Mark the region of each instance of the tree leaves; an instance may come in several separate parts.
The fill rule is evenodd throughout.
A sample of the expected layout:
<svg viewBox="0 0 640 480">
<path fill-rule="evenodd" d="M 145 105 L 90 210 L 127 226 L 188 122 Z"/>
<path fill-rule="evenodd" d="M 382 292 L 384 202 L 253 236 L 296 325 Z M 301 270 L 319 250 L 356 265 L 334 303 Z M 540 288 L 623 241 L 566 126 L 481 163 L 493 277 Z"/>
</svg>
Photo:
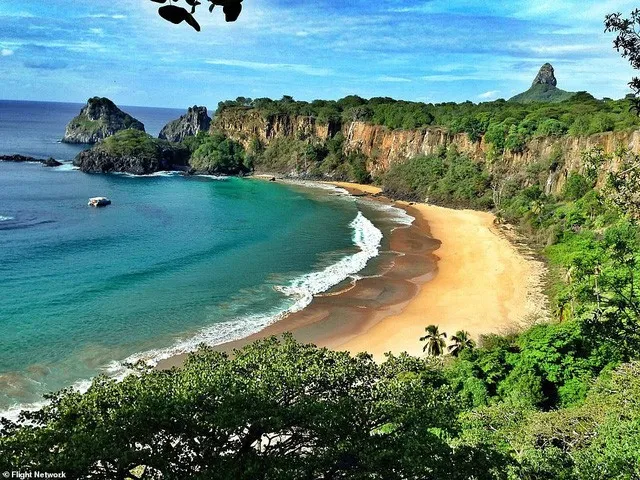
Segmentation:
<svg viewBox="0 0 640 480">
<path fill-rule="evenodd" d="M 201 2 L 197 0 L 184 0 L 191 8 L 190 12 L 184 8 L 172 4 L 180 0 L 150 0 L 156 3 L 165 4 L 169 1 L 170 4 L 159 8 L 158 13 L 164 19 L 174 24 L 178 24 L 185 22 L 198 32 L 202 29 L 193 15 Z M 242 0 L 208 0 L 211 4 L 209 7 L 209 12 L 213 11 L 216 5 L 222 6 L 226 22 L 235 22 L 239 16 L 242 10 Z"/>
<path fill-rule="evenodd" d="M 185 21 L 197 31 L 200 31 L 200 27 L 198 23 L 195 19 L 186 9 L 172 5 L 160 7 L 158 12 L 162 18 L 172 23 L 177 24 Z"/>
<path fill-rule="evenodd" d="M 238 2 L 239 3 L 232 3 L 224 5 L 223 10 L 224 15 L 225 13 L 225 18 L 226 22 L 234 22 L 239 16 L 241 12 L 242 8 L 242 4 Z"/>
</svg>

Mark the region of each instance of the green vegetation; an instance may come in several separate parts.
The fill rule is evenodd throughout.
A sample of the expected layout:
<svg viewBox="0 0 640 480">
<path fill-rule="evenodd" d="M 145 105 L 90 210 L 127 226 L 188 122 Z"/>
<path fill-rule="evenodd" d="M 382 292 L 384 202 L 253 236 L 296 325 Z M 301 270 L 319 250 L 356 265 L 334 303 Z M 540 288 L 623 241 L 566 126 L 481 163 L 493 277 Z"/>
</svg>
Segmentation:
<svg viewBox="0 0 640 480">
<path fill-rule="evenodd" d="M 491 208 L 493 202 L 490 187 L 490 176 L 482 165 L 471 160 L 468 156 L 459 154 L 455 148 L 441 149 L 439 153 L 435 155 L 414 158 L 404 162 L 395 163 L 381 179 L 385 192 L 394 198 L 404 198 L 409 200 L 424 201 L 435 204 L 463 207 L 470 207 L 482 209 Z"/>
<path fill-rule="evenodd" d="M 376 364 L 369 355 L 356 356 L 299 344 L 287 336 L 281 341 L 271 337 L 237 351 L 233 358 L 206 348 L 189 358 L 184 368 L 167 371 L 147 371 L 119 382 L 98 377 L 86 395 L 65 391 L 52 396 L 50 406 L 24 416 L 34 425 L 20 427 L 6 422 L 0 438 L 0 471 L 35 470 L 66 473 L 67 478 L 135 479 L 139 478 L 247 480 L 264 479 L 404 479 L 409 478 L 494 479 L 509 460 L 482 442 L 461 440 L 459 401 L 439 368 L 409 356 L 391 357 L 383 364 Z"/>
<path fill-rule="evenodd" d="M 142 131 L 130 129 L 120 131 L 113 135 L 106 138 L 94 148 L 99 148 L 111 155 L 121 157 L 127 156 L 136 157 L 154 158 L 162 155 L 163 150 L 170 149 L 179 149 L 186 152 L 184 148 L 164 140 L 157 139 Z"/>
<path fill-rule="evenodd" d="M 335 136 L 325 141 L 314 139 L 307 139 L 284 137 L 273 140 L 264 148 L 258 140 L 254 139 L 250 154 L 254 165 L 264 171 L 273 172 L 302 172 L 310 178 L 321 178 L 326 175 L 330 175 L 334 180 L 354 181 L 360 183 L 369 183 L 371 178 L 366 167 L 367 158 L 361 153 L 356 151 L 347 153 L 344 152 L 344 143 L 345 139 L 342 133 L 338 132 Z"/>
<path fill-rule="evenodd" d="M 573 93 L 562 90 L 552 85 L 544 84 L 536 84 L 526 91 L 511 98 L 509 101 L 519 103 L 544 102 L 553 103 L 562 102 L 571 98 L 575 94 Z"/>
<path fill-rule="evenodd" d="M 191 152 L 190 164 L 193 169 L 201 173 L 214 174 L 228 174 L 233 175 L 247 173 L 252 169 L 252 159 L 246 155 L 243 147 L 238 143 L 217 132 L 211 134 L 200 132 L 196 137 L 188 137 L 183 143 Z"/>
</svg>

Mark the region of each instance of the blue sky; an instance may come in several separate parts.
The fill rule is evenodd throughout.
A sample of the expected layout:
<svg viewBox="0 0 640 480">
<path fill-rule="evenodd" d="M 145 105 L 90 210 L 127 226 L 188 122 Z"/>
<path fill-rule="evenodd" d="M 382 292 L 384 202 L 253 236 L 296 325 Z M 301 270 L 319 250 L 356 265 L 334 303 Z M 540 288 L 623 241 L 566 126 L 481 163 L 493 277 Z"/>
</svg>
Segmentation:
<svg viewBox="0 0 640 480">
<path fill-rule="evenodd" d="M 476 102 L 509 97 L 528 88 L 541 64 L 548 61 L 554 65 L 560 88 L 571 91 L 586 90 L 599 97 L 622 97 L 634 72 L 611 47 L 612 35 L 603 33 L 604 14 L 618 10 L 626 14 L 638 6 L 637 1 L 602 0 L 597 2 L 570 0 L 505 1 L 439 0 L 244 0 L 244 11 L 236 23 L 225 23 L 220 9 L 209 15 L 204 4 L 196 14 L 203 28 L 199 34 L 185 24 L 175 26 L 164 21 L 156 13 L 158 5 L 148 0 L 27 0 L 17 1 L 3 0 L 0 7 L 0 98 L 83 102 L 92 95 L 108 96 L 119 104 L 176 107 L 198 104 L 214 108 L 218 101 L 239 96 L 280 98 L 284 93 L 306 101 L 316 98 L 336 99 L 351 94 L 433 102 L 470 100 Z"/>
</svg>

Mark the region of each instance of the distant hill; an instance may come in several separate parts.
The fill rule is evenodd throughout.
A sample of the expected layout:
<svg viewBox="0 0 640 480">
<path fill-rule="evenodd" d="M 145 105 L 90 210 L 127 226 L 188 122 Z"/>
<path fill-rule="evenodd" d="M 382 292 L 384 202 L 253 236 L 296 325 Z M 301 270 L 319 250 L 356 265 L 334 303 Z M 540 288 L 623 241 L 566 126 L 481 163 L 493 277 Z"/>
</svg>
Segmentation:
<svg viewBox="0 0 640 480">
<path fill-rule="evenodd" d="M 554 73 L 554 67 L 550 64 L 546 63 L 541 68 L 532 85 L 528 90 L 509 99 L 509 102 L 520 103 L 547 102 L 561 102 L 570 99 L 575 93 L 565 91 L 557 87 L 557 80 Z"/>
</svg>

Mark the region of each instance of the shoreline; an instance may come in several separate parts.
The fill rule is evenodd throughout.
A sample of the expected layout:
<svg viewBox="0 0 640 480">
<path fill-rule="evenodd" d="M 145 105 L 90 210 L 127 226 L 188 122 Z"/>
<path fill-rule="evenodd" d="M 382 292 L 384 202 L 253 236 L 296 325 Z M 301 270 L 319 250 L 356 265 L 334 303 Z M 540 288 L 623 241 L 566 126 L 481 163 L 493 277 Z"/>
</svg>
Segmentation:
<svg viewBox="0 0 640 480">
<path fill-rule="evenodd" d="M 437 258 L 438 271 L 432 280 L 423 284 L 419 292 L 401 313 L 387 317 L 355 338 L 330 347 L 349 351 L 354 354 L 366 350 L 379 360 L 387 352 L 400 353 L 405 351 L 412 355 L 422 355 L 422 345 L 419 340 L 427 325 L 435 324 L 450 337 L 460 330 L 467 330 L 476 341 L 482 335 L 508 333 L 548 319 L 547 300 L 543 290 L 546 265 L 517 248 L 515 236 L 496 225 L 493 213 L 470 210 L 456 210 L 417 202 L 411 207 L 426 224 L 433 236 L 441 241 L 441 246 L 434 253 Z M 407 202 L 395 202 L 396 206 L 407 206 Z"/>
<path fill-rule="evenodd" d="M 361 278 L 339 292 L 316 295 L 310 305 L 242 339 L 215 346 L 220 351 L 231 352 L 258 339 L 290 332 L 300 341 L 337 350 L 346 350 L 354 354 L 366 351 L 380 361 L 386 352 L 422 355 L 422 346 L 419 339 L 427 325 L 435 324 L 450 337 L 458 330 L 467 330 L 476 341 L 481 334 L 500 333 L 521 328 L 536 319 L 546 318 L 546 299 L 542 290 L 542 280 L 547 270 L 541 262 L 524 256 L 494 223 L 495 218 L 491 213 L 468 210 L 455 210 L 424 204 L 390 200 L 379 195 L 382 191 L 377 187 L 344 182 L 322 182 L 348 191 L 353 196 L 364 197 L 403 209 L 416 219 L 411 226 L 396 228 L 391 234 L 390 248 L 396 255 L 386 260 L 379 276 Z M 180 366 L 189 354 L 184 353 L 159 361 L 156 368 L 165 369 Z"/>
</svg>

